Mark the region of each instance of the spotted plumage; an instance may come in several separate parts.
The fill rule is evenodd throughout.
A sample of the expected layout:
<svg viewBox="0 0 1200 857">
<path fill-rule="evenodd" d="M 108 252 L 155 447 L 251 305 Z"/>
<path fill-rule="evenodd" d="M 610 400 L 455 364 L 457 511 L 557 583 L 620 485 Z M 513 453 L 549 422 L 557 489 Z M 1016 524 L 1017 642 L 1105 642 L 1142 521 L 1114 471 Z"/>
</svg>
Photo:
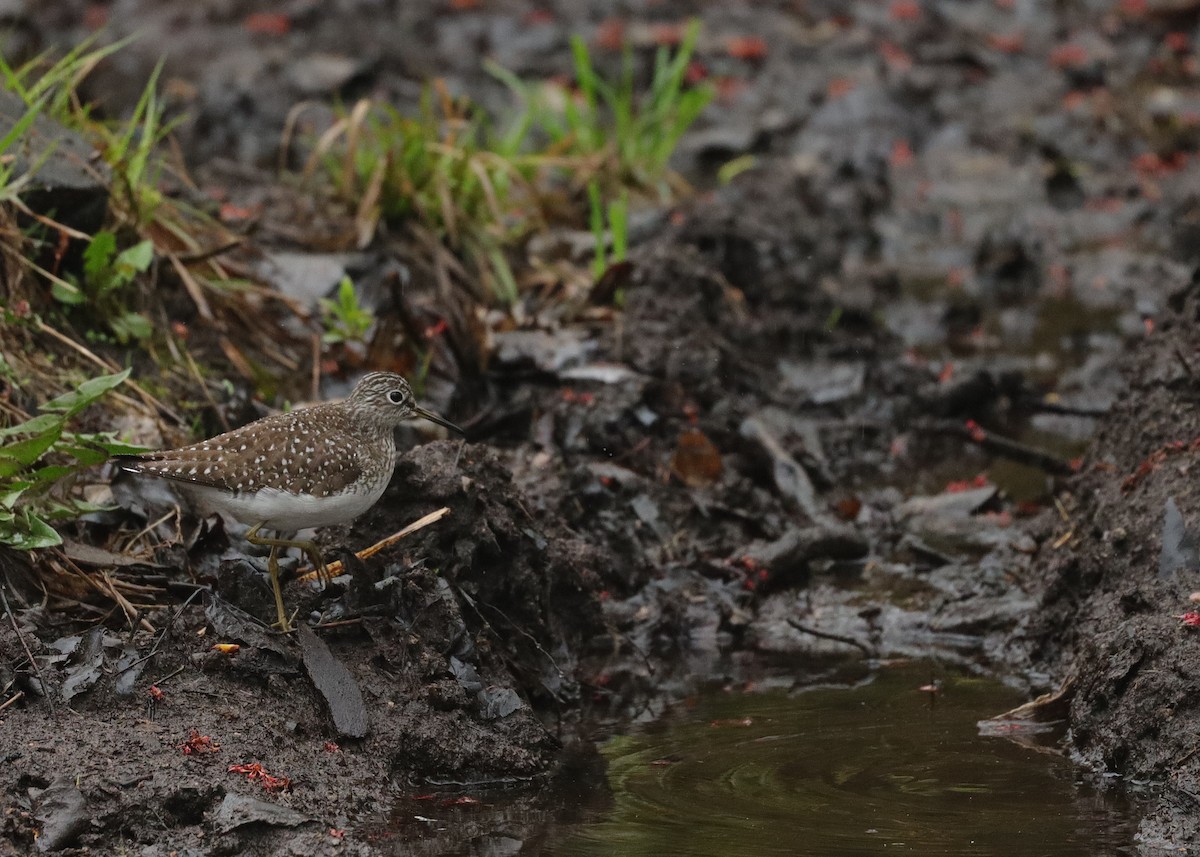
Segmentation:
<svg viewBox="0 0 1200 857">
<path fill-rule="evenodd" d="M 283 532 L 347 522 L 370 508 L 381 496 L 392 474 L 396 451 L 393 429 L 408 418 L 422 417 L 461 433 L 461 429 L 416 404 L 406 380 L 393 373 L 373 373 L 365 375 L 346 399 L 288 413 L 272 415 L 212 439 L 177 449 L 118 457 L 119 466 L 128 471 L 163 477 L 180 484 L 205 510 L 225 514 L 254 527 L 248 539 L 272 546 L 272 578 L 276 577 L 274 561 L 279 546 L 295 545 L 316 554 L 313 543 L 254 538 L 260 528 Z M 281 625 L 288 626 L 276 585 Z"/>
<path fill-rule="evenodd" d="M 455 428 L 439 417 L 417 406 L 405 379 L 391 373 L 373 373 L 364 377 L 346 400 L 270 416 L 211 439 L 178 449 L 118 457 L 121 468 L 181 482 L 204 506 L 249 524 L 262 523 L 267 529 L 288 530 L 345 522 L 371 507 L 390 479 L 396 453 L 393 428 L 416 415 Z"/>
</svg>

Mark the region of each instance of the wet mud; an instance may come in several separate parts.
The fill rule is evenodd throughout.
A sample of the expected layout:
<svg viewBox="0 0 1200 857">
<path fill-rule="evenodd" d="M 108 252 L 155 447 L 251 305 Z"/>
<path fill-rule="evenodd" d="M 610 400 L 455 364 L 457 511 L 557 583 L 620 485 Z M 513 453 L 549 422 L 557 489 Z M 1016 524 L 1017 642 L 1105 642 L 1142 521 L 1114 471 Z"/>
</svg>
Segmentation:
<svg viewBox="0 0 1200 857">
<path fill-rule="evenodd" d="M 386 496 L 354 525 L 318 535 L 345 570 L 326 591 L 293 580 L 284 595 L 314 629 L 283 637 L 263 628 L 274 612 L 262 557 L 218 522 L 157 525 L 164 544 L 141 571 L 164 581 L 172 601 L 134 621 L 87 622 L 46 608 L 21 555 L 0 554 L 16 623 L 0 622 L 0 684 L 23 694 L 0 714 L 0 849 L 199 854 L 344 853 L 458 853 L 503 829 L 533 854 L 543 841 L 532 808 L 603 769 L 584 728 L 650 717 L 702 685 L 747 683 L 781 669 L 815 681 L 857 661 L 919 657 L 1005 678 L 1031 697 L 1067 686 L 1070 752 L 1094 775 L 1167 784 L 1142 826 L 1146 848 L 1194 841 L 1196 719 L 1189 657 L 1200 632 L 1186 621 L 1200 560 L 1191 535 L 1197 355 L 1192 161 L 1195 72 L 1190 41 L 1200 10 L 1184 4 L 1082 3 L 1029 11 L 1018 3 L 860 3 L 770 7 L 664 4 L 621 21 L 642 56 L 652 55 L 655 27 L 697 13 L 706 25 L 698 59 L 725 93 L 681 144 L 680 164 L 700 190 L 673 210 L 639 213 L 629 260 L 602 301 L 531 295 L 520 318 L 454 347 L 454 368 L 430 380 L 431 403 L 468 429 L 467 443 L 409 434 Z M 281 132 L 294 103 L 381 94 L 412 105 L 422 78 L 434 73 L 500 111 L 507 93 L 479 67 L 485 53 L 521 76 L 549 76 L 569 69 L 568 34 L 593 34 L 609 15 L 599 6 L 440 9 L 345 2 L 292 14 L 286 36 L 273 38 L 228 9 L 140 3 L 100 6 L 115 36 L 136 25 L 149 30 L 92 81 L 114 114 L 134 101 L 163 44 L 172 45 L 164 77 L 190 119 L 177 133 L 205 193 L 261 210 L 254 252 L 314 277 L 309 298 L 326 294 L 349 264 L 381 293 L 403 280 L 407 305 L 468 326 L 397 237 L 365 254 L 347 251 L 347 213 L 274 177 Z M 84 29 L 83 3 L 29 7 L 10 37 L 23 49 L 70 41 Z M 71 541 L 96 545 L 119 523 L 158 521 L 150 488 L 115 485 L 125 519 L 94 518 Z M 457 814 L 450 833 L 394 826 L 388 816 L 411 800 Z M 365 561 L 343 549 L 364 547 L 445 506 L 445 516 Z M 725 185 L 712 168 L 743 155 L 755 164 Z M 511 809 L 501 820 L 469 814 L 499 793 Z M 234 396 L 221 413 L 243 422 L 257 411 Z M 572 236 L 548 236 L 537 252 L 564 254 Z M 729 49 L 745 35 L 762 39 L 763 52 Z M 1182 521 L 1164 532 L 1168 497 Z M 278 279 L 299 300 L 297 277 Z"/>
</svg>

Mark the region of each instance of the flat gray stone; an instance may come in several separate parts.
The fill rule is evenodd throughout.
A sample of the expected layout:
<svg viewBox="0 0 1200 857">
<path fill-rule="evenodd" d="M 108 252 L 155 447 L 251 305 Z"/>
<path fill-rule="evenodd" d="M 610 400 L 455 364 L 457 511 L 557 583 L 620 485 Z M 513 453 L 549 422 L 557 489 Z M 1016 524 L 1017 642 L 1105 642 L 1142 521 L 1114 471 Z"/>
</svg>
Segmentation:
<svg viewBox="0 0 1200 857">
<path fill-rule="evenodd" d="M 42 831 L 36 842 L 38 852 L 52 852 L 71 846 L 87 826 L 90 818 L 85 797 L 74 785 L 70 777 L 59 777 L 36 798 L 35 818 L 42 823 Z"/>
<path fill-rule="evenodd" d="M 82 137 L 41 113 L 6 154 L 14 156 L 14 181 L 32 172 L 29 183 L 20 195 L 31 210 L 91 234 L 101 228 L 107 208 L 111 172 L 104 162 L 95 157 L 95 147 Z M 7 90 L 0 90 L 0 135 L 7 134 L 26 113 L 27 107 L 19 97 Z"/>
<path fill-rule="evenodd" d="M 368 716 L 359 686 L 345 665 L 333 655 L 326 644 L 305 625 L 299 625 L 298 637 L 303 654 L 303 662 L 310 679 L 325 701 L 336 730 L 341 736 L 353 738 L 364 738 L 369 732 Z"/>
<path fill-rule="evenodd" d="M 295 827 L 314 820 L 293 809 L 269 802 L 239 794 L 227 793 L 213 816 L 213 822 L 219 833 L 227 833 L 240 827 L 252 824 L 262 824 L 279 827 Z"/>
</svg>

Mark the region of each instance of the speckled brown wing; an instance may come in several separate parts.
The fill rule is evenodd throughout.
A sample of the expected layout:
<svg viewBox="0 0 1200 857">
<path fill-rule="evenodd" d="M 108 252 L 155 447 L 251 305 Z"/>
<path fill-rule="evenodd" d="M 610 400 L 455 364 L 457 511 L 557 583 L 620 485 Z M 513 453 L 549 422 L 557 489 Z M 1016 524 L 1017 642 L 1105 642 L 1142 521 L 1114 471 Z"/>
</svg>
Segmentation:
<svg viewBox="0 0 1200 857">
<path fill-rule="evenodd" d="M 234 494 L 253 493 L 263 488 L 274 488 L 297 494 L 325 496 L 341 493 L 360 479 L 365 471 L 364 450 L 369 450 L 369 440 L 356 437 L 349 422 L 339 410 L 323 405 L 303 410 L 270 416 L 206 441 L 181 448 L 116 458 L 123 469 L 192 484 L 220 489 Z"/>
</svg>

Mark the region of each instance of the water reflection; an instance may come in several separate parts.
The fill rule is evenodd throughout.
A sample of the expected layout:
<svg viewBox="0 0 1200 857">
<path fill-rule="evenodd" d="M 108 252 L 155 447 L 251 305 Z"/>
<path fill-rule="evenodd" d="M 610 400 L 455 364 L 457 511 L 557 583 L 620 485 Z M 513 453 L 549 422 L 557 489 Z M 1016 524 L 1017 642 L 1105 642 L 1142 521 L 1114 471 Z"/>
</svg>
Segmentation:
<svg viewBox="0 0 1200 857">
<path fill-rule="evenodd" d="M 948 674 L 928 663 L 885 667 L 855 686 L 744 692 L 712 691 L 678 704 L 653 723 L 603 743 L 606 766 L 590 752 L 577 753 L 551 788 L 537 791 L 422 794 L 402 800 L 383 829 L 359 831 L 377 846 L 405 855 L 547 855 L 551 857 L 730 857 L 911 854 L 940 855 L 1095 857 L 1132 853 L 1133 813 L 1126 799 L 1082 785 L 1074 768 L 1057 754 L 1025 748 L 1003 739 L 980 737 L 976 723 L 1025 701 L 997 681 Z M 920 690 L 936 672 L 941 682 L 937 694 Z"/>
<path fill-rule="evenodd" d="M 947 678 L 936 695 L 918 690 L 930 678 L 927 665 L 887 669 L 859 687 L 766 693 L 714 693 L 682 706 L 641 733 L 612 739 L 606 746 L 614 809 L 544 853 L 575 857 L 585 855 L 713 855 L 845 855 L 895 853 L 985 855 L 1105 855 L 1130 853 L 1133 832 L 1126 801 L 1076 784 L 1075 770 L 1063 759 L 978 735 L 976 722 L 1023 700 L 998 683 L 967 677 Z"/>
</svg>

